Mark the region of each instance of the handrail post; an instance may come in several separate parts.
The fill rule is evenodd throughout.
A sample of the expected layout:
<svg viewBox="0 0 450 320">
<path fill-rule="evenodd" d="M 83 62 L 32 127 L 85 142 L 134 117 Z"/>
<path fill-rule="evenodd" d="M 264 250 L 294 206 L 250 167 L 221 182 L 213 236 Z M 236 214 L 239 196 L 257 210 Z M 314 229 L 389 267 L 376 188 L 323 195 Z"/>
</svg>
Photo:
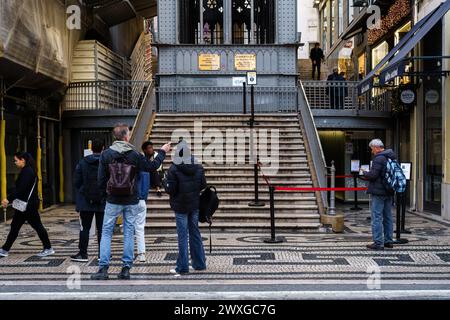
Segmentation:
<svg viewBox="0 0 450 320">
<path fill-rule="evenodd" d="M 330 193 L 330 204 L 328 214 L 331 215 L 336 215 L 335 206 L 335 191 L 333 190 L 331 190 Z M 336 169 L 334 163 L 336 162 L 332 161 L 331 162 L 331 166 L 330 170 L 331 174 L 331 183 L 330 181 L 331 187 L 332 189 L 335 188 L 335 179 Z"/>
<path fill-rule="evenodd" d="M 243 114 L 246 114 L 247 108 L 246 94 L 247 92 L 246 86 L 246 82 L 244 80 L 243 85 Z"/>
</svg>

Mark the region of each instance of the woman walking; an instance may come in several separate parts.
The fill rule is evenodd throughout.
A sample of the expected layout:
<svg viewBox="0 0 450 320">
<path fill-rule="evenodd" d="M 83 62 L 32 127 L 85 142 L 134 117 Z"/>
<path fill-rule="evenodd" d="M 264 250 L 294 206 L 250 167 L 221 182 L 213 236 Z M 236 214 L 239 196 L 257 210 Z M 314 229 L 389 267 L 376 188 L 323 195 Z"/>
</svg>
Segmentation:
<svg viewBox="0 0 450 320">
<path fill-rule="evenodd" d="M 37 193 L 37 172 L 35 162 L 30 154 L 25 152 L 19 152 L 14 155 L 15 165 L 21 170 L 16 181 L 15 190 L 7 198 L 2 200 L 2 205 L 5 209 L 9 203 L 17 199 L 27 203 L 25 211 L 20 211 L 16 209 L 11 224 L 11 228 L 6 241 L 0 250 L 0 257 L 4 257 L 8 256 L 10 249 L 17 238 L 22 225 L 27 221 L 30 225 L 37 233 L 43 244 L 43 251 L 36 256 L 43 257 L 54 254 L 47 232 L 42 224 L 38 210 L 39 201 Z"/>
</svg>

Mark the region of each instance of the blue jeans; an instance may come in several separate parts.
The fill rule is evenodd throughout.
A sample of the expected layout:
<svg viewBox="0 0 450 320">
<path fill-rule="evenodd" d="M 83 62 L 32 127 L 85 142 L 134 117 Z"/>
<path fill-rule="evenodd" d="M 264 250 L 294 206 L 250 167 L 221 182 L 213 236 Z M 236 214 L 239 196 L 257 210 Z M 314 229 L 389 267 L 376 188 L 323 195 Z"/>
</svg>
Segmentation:
<svg viewBox="0 0 450 320">
<path fill-rule="evenodd" d="M 376 245 L 380 246 L 384 246 L 384 243 L 393 243 L 393 229 L 392 206 L 393 198 L 390 196 L 380 196 L 372 195 L 371 204 L 371 211 L 372 233 L 373 240 Z M 384 233 L 384 239 L 382 238 Z"/>
<path fill-rule="evenodd" d="M 199 215 L 198 210 L 190 213 L 181 213 L 175 212 L 178 241 L 178 247 L 179 251 L 176 266 L 176 271 L 179 273 L 189 273 L 189 250 L 192 262 L 192 267 L 196 270 L 201 270 L 206 269 L 206 260 L 205 253 L 198 225 Z M 189 242 L 189 248 L 187 247 Z"/>
<path fill-rule="evenodd" d="M 134 258 L 134 235 L 136 218 L 139 212 L 139 205 L 122 205 L 112 204 L 107 202 L 105 207 L 104 220 L 103 219 L 102 236 L 100 246 L 100 256 L 99 267 L 107 267 L 109 266 L 111 250 L 111 242 L 116 221 L 119 215 L 123 213 L 123 228 L 124 242 L 122 262 L 124 267 L 128 267 L 131 268 Z"/>
</svg>

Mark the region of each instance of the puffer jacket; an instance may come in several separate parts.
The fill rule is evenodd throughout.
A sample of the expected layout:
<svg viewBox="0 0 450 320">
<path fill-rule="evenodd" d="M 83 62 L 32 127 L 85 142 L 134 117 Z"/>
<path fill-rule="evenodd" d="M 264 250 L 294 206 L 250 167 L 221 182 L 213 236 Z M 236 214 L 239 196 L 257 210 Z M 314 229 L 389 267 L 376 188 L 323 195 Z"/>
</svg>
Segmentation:
<svg viewBox="0 0 450 320">
<path fill-rule="evenodd" d="M 386 170 L 387 157 L 393 160 L 396 160 L 396 156 L 392 149 L 388 149 L 381 152 L 374 156 L 373 159 L 372 166 L 369 172 L 364 172 L 364 178 L 369 181 L 368 189 L 367 193 L 378 196 L 391 196 L 393 193 L 388 192 L 385 186 L 384 177 Z"/>
<path fill-rule="evenodd" d="M 193 156 L 190 164 L 181 163 L 180 165 L 172 164 L 167 172 L 167 175 L 163 182 L 163 186 L 170 197 L 170 205 L 173 210 L 178 213 L 190 213 L 199 209 L 199 199 L 200 191 L 207 187 L 204 169 L 201 165 L 196 163 Z"/>
</svg>

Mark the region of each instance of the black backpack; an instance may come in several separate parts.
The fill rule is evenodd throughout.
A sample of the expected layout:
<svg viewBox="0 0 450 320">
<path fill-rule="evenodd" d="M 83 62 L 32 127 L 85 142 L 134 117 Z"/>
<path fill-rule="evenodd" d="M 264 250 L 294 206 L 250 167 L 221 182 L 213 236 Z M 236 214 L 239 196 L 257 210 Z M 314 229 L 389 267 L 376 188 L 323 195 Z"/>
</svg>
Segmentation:
<svg viewBox="0 0 450 320">
<path fill-rule="evenodd" d="M 199 222 L 203 223 L 207 222 L 210 226 L 212 223 L 212 217 L 215 212 L 218 208 L 219 204 L 219 200 L 215 186 L 208 186 L 202 191 L 200 195 L 199 208 Z"/>
<path fill-rule="evenodd" d="M 215 212 L 218 208 L 219 204 L 219 200 L 215 186 L 207 186 L 200 195 L 199 208 L 199 222 L 203 223 L 207 222 L 209 224 L 210 242 L 210 254 L 212 251 L 212 240 L 211 231 L 212 217 Z"/>
<path fill-rule="evenodd" d="M 104 202 L 104 198 L 103 194 L 98 186 L 98 173 L 99 161 L 97 160 L 93 163 L 87 163 L 87 170 L 84 174 L 82 193 L 87 201 L 92 205 L 97 204 L 101 204 Z"/>
</svg>

